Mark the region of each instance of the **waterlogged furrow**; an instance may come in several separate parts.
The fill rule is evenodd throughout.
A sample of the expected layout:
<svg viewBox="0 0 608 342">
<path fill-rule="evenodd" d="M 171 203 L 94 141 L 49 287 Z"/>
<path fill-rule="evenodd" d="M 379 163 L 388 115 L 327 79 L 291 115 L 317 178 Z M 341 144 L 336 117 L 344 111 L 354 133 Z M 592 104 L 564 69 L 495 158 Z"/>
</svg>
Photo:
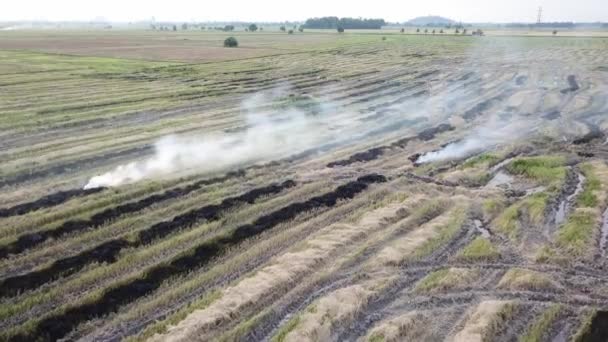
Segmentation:
<svg viewBox="0 0 608 342">
<path fill-rule="evenodd" d="M 283 222 L 291 220 L 301 213 L 318 208 L 327 208 L 335 206 L 339 200 L 351 199 L 366 189 L 372 183 L 386 182 L 386 177 L 375 174 L 369 174 L 336 188 L 335 190 L 302 202 L 293 203 L 266 215 L 260 217 L 250 224 L 242 225 L 230 233 L 207 241 L 167 263 L 156 266 L 149 270 L 140 278 L 107 290 L 95 301 L 70 308 L 65 311 L 54 314 L 37 323 L 33 329 L 10 337 L 9 341 L 52 341 L 62 338 L 80 324 L 93 318 L 114 312 L 124 305 L 149 294 L 160 286 L 166 279 L 185 274 L 194 269 L 202 267 L 234 246 L 241 242 L 258 235 L 270 229 Z"/>
<path fill-rule="evenodd" d="M 115 262 L 118 255 L 123 249 L 130 247 L 138 247 L 146 244 L 156 239 L 164 237 L 174 232 L 191 226 L 197 222 L 205 220 L 209 222 L 219 220 L 224 212 L 241 204 L 247 203 L 251 204 L 261 197 L 279 193 L 285 189 L 295 186 L 295 182 L 288 180 L 278 185 L 274 184 L 269 186 L 254 189 L 239 196 L 226 198 L 218 205 L 208 205 L 189 211 L 170 220 L 158 223 L 144 230 L 140 231 L 135 241 L 131 241 L 125 238 L 118 238 L 107 241 L 97 246 L 73 256 L 58 260 L 46 268 L 26 274 L 5 279 L 0 284 L 0 297 L 11 296 L 23 291 L 36 288 L 48 282 L 76 273 L 89 264 L 96 262 L 103 262 L 110 263 Z"/>
<path fill-rule="evenodd" d="M 0 248 L 0 258 L 6 258 L 10 254 L 18 254 L 30 249 L 50 239 L 56 239 L 69 234 L 87 229 L 99 227 L 105 223 L 121 216 L 139 211 L 157 203 L 170 199 L 186 195 L 203 187 L 209 185 L 216 183 L 220 183 L 232 178 L 244 176 L 244 171 L 230 172 L 224 176 L 211 179 L 202 180 L 189 185 L 168 190 L 162 193 L 149 196 L 137 201 L 124 204 L 104 210 L 92 216 L 87 220 L 70 220 L 65 222 L 57 228 L 22 235 L 14 242 Z M 94 192 L 99 190 L 93 189 L 81 191 Z"/>
</svg>

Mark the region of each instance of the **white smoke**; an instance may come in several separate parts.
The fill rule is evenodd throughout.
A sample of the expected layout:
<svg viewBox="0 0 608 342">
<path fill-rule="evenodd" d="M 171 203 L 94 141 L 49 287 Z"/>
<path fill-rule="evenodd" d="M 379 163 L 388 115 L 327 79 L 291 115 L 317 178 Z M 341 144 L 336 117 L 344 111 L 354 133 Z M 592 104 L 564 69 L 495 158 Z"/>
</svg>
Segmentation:
<svg viewBox="0 0 608 342">
<path fill-rule="evenodd" d="M 419 157 L 416 162 L 420 164 L 439 161 L 456 160 L 464 158 L 483 151 L 488 150 L 498 145 L 510 143 L 520 138 L 531 135 L 537 128 L 531 120 L 525 120 L 521 119 L 513 122 L 494 121 L 476 128 L 464 139 L 447 145 L 439 150 L 426 153 Z"/>
<path fill-rule="evenodd" d="M 331 125 L 317 117 L 312 117 L 292 108 L 277 116 L 255 110 L 267 104 L 267 95 L 258 95 L 251 98 L 244 103 L 246 129 L 239 133 L 223 134 L 219 133 L 202 137 L 186 137 L 170 136 L 160 139 L 155 145 L 155 153 L 147 159 L 118 166 L 114 170 L 91 178 L 84 188 L 111 187 L 136 182 L 146 178 L 166 176 L 186 170 L 201 172 L 213 172 L 242 164 L 285 157 L 319 144 L 325 139 Z M 272 93 L 273 98 L 278 93 Z"/>
</svg>

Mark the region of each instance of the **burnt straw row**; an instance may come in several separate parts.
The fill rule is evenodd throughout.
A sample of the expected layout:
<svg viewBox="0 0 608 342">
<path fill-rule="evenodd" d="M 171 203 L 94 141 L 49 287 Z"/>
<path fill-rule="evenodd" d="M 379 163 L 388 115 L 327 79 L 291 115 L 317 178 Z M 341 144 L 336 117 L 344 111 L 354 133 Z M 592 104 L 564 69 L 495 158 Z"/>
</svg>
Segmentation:
<svg viewBox="0 0 608 342">
<path fill-rule="evenodd" d="M 252 204 L 259 198 L 279 193 L 285 189 L 295 186 L 295 182 L 290 179 L 280 184 L 275 184 L 254 189 L 235 197 L 226 198 L 219 204 L 208 205 L 191 210 L 183 214 L 176 216 L 171 220 L 159 222 L 139 232 L 136 239 L 132 241 L 125 238 L 118 238 L 107 241 L 73 256 L 57 260 L 48 267 L 21 275 L 7 278 L 0 282 L 0 297 L 7 297 L 16 295 L 24 291 L 37 288 L 44 284 L 75 273 L 81 270 L 87 265 L 95 262 L 100 263 L 112 263 L 116 261 L 119 254 L 125 248 L 141 246 L 183 229 L 191 227 L 198 222 L 206 221 L 210 222 L 219 220 L 224 212 L 242 204 Z"/>
<path fill-rule="evenodd" d="M 24 215 L 30 212 L 44 208 L 48 208 L 62 204 L 73 198 L 82 197 L 105 190 L 103 186 L 98 188 L 88 189 L 72 189 L 64 191 L 59 191 L 40 198 L 34 201 L 20 204 L 6 208 L 0 208 L 0 218 L 7 217 Z"/>
<path fill-rule="evenodd" d="M 328 163 L 326 166 L 332 168 L 338 166 L 347 166 L 357 162 L 366 162 L 375 160 L 382 156 L 386 151 L 396 147 L 404 148 L 411 140 L 418 139 L 422 141 L 428 141 L 434 139 L 436 135 L 448 131 L 454 130 L 455 128 L 448 124 L 440 124 L 437 126 L 422 130 L 418 135 L 401 139 L 391 144 L 372 148 L 366 151 L 353 154 L 349 158 Z"/>
<path fill-rule="evenodd" d="M 0 258 L 6 258 L 11 254 L 18 254 L 37 246 L 50 239 L 56 239 L 69 234 L 101 226 L 104 224 L 121 216 L 142 210 L 160 202 L 174 198 L 184 196 L 205 186 L 226 181 L 226 180 L 237 177 L 241 177 L 245 175 L 245 171 L 238 171 L 228 173 L 221 177 L 203 180 L 181 187 L 173 188 L 158 194 L 151 195 L 137 201 L 127 203 L 110 208 L 93 215 L 88 220 L 70 220 L 66 221 L 60 226 L 56 228 L 41 231 L 22 235 L 15 241 L 0 248 Z"/>
<path fill-rule="evenodd" d="M 290 204 L 266 215 L 261 216 L 252 223 L 246 224 L 237 228 L 230 233 L 204 242 L 191 250 L 175 258 L 171 261 L 156 266 L 148 270 L 142 277 L 121 285 L 108 289 L 95 301 L 71 307 L 65 311 L 50 316 L 42 320 L 29 332 L 12 336 L 9 341 L 54 341 L 64 337 L 83 322 L 115 312 L 121 307 L 153 292 L 166 280 L 173 277 L 184 275 L 195 269 L 203 267 L 236 245 L 275 227 L 284 222 L 294 219 L 297 215 L 319 208 L 327 208 L 335 206 L 338 201 L 353 198 L 373 183 L 386 182 L 386 177 L 376 174 L 371 174 L 362 177 L 338 187 L 334 190 L 308 200 Z"/>
</svg>

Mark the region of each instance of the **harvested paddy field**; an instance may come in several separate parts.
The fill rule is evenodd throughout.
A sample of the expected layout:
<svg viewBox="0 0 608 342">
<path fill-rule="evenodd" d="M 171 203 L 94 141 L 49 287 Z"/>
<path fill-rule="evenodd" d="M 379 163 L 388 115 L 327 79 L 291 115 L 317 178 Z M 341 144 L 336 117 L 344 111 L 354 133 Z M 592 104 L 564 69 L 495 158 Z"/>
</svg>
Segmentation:
<svg viewBox="0 0 608 342">
<path fill-rule="evenodd" d="M 308 33 L 291 35 L 274 33 L 235 34 L 243 47 L 222 49 L 223 33 L 117 32 L 0 32 L 0 340 L 7 341 L 198 341 L 604 341 L 608 335 L 608 173 L 606 135 L 608 128 L 608 38 L 443 36 Z"/>
</svg>

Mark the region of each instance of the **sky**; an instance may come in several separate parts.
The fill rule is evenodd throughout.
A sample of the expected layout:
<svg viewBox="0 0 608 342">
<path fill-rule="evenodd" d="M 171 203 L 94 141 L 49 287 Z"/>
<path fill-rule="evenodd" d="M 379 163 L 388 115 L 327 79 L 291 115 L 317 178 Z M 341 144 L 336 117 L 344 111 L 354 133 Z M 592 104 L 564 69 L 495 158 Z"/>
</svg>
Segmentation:
<svg viewBox="0 0 608 342">
<path fill-rule="evenodd" d="M 539 5 L 543 8 L 543 22 L 566 21 L 583 22 L 608 21 L 608 0 L 419 0 L 377 0 L 373 1 L 313 0 L 6 0 L 0 12 L 0 20 L 6 21 L 27 20 L 72 21 L 88 21 L 101 18 L 111 21 L 124 22 L 148 20 L 153 17 L 159 21 L 302 21 L 310 17 L 327 16 L 381 18 L 391 22 L 403 22 L 418 16 L 438 15 L 464 22 L 535 22 Z"/>
</svg>

